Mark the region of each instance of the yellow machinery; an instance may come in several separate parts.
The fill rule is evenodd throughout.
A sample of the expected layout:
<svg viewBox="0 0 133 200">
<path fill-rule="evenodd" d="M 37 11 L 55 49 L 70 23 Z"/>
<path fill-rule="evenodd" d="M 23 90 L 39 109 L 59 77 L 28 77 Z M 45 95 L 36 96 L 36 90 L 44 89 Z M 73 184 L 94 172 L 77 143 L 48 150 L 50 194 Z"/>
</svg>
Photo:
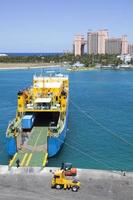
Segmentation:
<svg viewBox="0 0 133 200">
<path fill-rule="evenodd" d="M 74 192 L 77 192 L 80 187 L 80 183 L 79 181 L 74 179 L 66 178 L 64 171 L 65 170 L 56 170 L 54 173 L 54 175 L 52 179 L 51 186 L 51 188 L 62 189 L 62 188 L 66 189 L 70 189 Z"/>
</svg>

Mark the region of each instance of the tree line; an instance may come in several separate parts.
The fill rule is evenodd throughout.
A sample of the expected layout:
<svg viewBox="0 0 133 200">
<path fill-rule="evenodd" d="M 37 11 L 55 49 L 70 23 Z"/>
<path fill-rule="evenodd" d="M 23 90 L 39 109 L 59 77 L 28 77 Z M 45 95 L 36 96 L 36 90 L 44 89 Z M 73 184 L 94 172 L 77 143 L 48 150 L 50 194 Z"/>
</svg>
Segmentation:
<svg viewBox="0 0 133 200">
<path fill-rule="evenodd" d="M 97 65 L 97 64 L 106 65 L 118 65 L 123 64 L 123 61 L 119 60 L 121 59 L 116 56 L 118 55 L 111 54 L 113 55 L 105 54 L 96 54 L 98 55 L 90 54 L 92 55 L 85 54 L 82 56 L 74 56 L 74 54 L 70 53 L 65 53 L 61 55 L 43 56 L 21 56 L 11 57 L 13 56 L 0 57 L 0 63 L 67 63 L 71 65 L 72 65 L 77 62 L 83 63 L 86 67 L 93 67 Z M 133 64 L 133 59 L 127 63 L 129 64 Z"/>
</svg>

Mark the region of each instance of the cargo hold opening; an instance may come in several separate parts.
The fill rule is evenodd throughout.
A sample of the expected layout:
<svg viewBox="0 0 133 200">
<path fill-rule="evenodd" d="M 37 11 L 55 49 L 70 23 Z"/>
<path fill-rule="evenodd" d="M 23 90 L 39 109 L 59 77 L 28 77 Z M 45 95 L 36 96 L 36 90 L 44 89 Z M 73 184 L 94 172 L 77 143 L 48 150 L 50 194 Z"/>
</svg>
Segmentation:
<svg viewBox="0 0 133 200">
<path fill-rule="evenodd" d="M 47 127 L 52 126 L 56 127 L 59 119 L 59 114 L 61 113 L 57 112 L 35 112 L 34 115 L 35 119 L 34 120 L 34 125 L 32 126 L 45 126 Z"/>
</svg>

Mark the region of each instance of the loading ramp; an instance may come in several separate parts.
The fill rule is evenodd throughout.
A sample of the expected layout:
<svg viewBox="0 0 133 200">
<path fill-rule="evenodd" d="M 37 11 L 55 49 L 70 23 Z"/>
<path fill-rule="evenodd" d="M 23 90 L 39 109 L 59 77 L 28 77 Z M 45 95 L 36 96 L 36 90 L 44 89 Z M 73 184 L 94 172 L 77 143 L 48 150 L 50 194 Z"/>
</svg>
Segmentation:
<svg viewBox="0 0 133 200">
<path fill-rule="evenodd" d="M 23 144 L 22 149 L 17 152 L 12 159 L 9 164 L 9 167 L 16 166 L 17 166 L 16 160 L 17 162 L 18 158 L 20 162 L 20 167 L 45 167 L 47 162 L 48 155 L 47 150 L 47 141 L 48 127 L 36 126 L 37 127 L 33 127 L 31 132 L 27 141 Z"/>
</svg>

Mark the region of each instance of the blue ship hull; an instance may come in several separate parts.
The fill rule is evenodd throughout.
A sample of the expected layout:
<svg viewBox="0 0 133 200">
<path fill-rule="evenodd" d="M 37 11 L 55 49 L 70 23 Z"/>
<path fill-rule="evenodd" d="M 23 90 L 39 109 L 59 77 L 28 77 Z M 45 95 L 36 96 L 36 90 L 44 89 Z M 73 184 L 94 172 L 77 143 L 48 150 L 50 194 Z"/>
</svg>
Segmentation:
<svg viewBox="0 0 133 200">
<path fill-rule="evenodd" d="M 68 114 L 68 110 L 66 114 L 66 119 L 64 123 L 64 127 L 62 131 L 58 137 L 48 137 L 48 157 L 51 157 L 57 154 L 61 148 L 64 142 L 66 136 L 67 128 Z"/>
</svg>

